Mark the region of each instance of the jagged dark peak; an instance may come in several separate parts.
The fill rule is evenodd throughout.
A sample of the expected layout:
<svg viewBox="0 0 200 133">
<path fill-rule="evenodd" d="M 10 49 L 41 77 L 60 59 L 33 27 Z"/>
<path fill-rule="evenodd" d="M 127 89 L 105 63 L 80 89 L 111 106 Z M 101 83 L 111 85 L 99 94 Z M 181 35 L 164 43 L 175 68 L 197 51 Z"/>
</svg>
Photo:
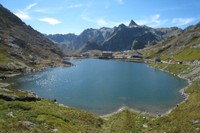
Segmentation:
<svg viewBox="0 0 200 133">
<path fill-rule="evenodd" d="M 127 28 L 128 27 L 124 24 L 120 24 L 115 30 L 118 30 L 116 31 L 120 30 L 119 31 L 123 29 Z"/>
<path fill-rule="evenodd" d="M 99 31 L 97 29 L 89 28 L 85 30 L 78 36 L 80 36 L 86 34 L 95 34 Z"/>
<path fill-rule="evenodd" d="M 108 29 L 112 29 L 111 28 L 107 27 L 101 27 L 100 30 Z"/>
<path fill-rule="evenodd" d="M 132 20 L 131 20 L 129 24 L 129 27 L 137 27 L 139 25 L 137 23 Z"/>
<path fill-rule="evenodd" d="M 121 28 L 125 28 L 128 27 L 124 24 L 120 24 L 119 27 Z"/>
<path fill-rule="evenodd" d="M 103 27 L 98 30 L 102 33 L 102 34 L 105 39 L 109 37 L 114 31 L 114 29 L 113 28 Z"/>
<path fill-rule="evenodd" d="M 92 30 L 96 30 L 97 29 L 89 28 L 87 29 L 86 28 L 86 32 L 88 30 L 88 31 Z"/>
<path fill-rule="evenodd" d="M 105 31 L 109 31 L 113 30 L 113 28 L 103 27 L 98 30 L 102 32 Z"/>
</svg>

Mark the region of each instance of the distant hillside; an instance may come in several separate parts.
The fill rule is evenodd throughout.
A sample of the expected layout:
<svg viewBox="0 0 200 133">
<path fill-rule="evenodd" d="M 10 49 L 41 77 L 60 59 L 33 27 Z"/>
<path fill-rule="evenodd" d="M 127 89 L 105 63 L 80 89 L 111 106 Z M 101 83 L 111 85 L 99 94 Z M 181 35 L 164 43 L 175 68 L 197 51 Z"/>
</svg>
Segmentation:
<svg viewBox="0 0 200 133">
<path fill-rule="evenodd" d="M 92 29 L 92 28 L 84 30 L 80 35 L 70 34 L 64 34 L 47 35 L 48 38 L 56 43 L 63 51 L 65 53 L 73 51 L 82 51 L 78 49 L 80 49 L 89 41 L 95 42 L 95 43 L 99 45 L 100 44 L 111 35 L 114 30 L 115 29 L 109 28 L 104 27 L 100 29 Z"/>
<path fill-rule="evenodd" d="M 1 70 L 14 71 L 23 71 L 27 69 L 30 69 L 30 65 L 32 67 L 42 65 L 46 65 L 50 64 L 52 65 L 56 62 L 61 62 L 61 59 L 62 53 L 59 48 L 42 34 L 38 32 L 31 27 L 27 25 L 23 22 L 16 16 L 8 10 L 6 9 L 1 5 L 0 6 L 0 66 Z"/>
<path fill-rule="evenodd" d="M 180 34 L 176 36 L 169 38 L 165 41 L 157 45 L 148 47 L 143 50 L 142 51 L 148 59 L 156 56 L 160 56 L 163 60 L 178 60 L 191 61 L 200 60 L 200 23 L 197 24 L 189 27 L 184 30 L 183 33 Z"/>
<path fill-rule="evenodd" d="M 162 28 L 154 29 L 150 27 L 145 26 L 141 26 L 137 24 L 132 20 L 128 26 L 122 24 L 117 27 L 112 28 L 108 28 L 104 27 L 99 29 L 88 29 L 84 30 L 81 34 L 76 36 L 76 35 L 69 34 L 63 35 L 55 34 L 57 35 L 48 35 L 47 37 L 57 43 L 58 43 L 58 46 L 62 48 L 64 52 L 74 51 L 79 49 L 88 41 L 92 41 L 96 43 L 99 47 L 101 49 L 107 51 L 118 51 L 136 49 L 141 49 L 145 47 L 149 44 L 153 45 L 167 38 L 181 33 L 183 31 L 182 30 L 176 27 L 168 28 Z"/>
</svg>

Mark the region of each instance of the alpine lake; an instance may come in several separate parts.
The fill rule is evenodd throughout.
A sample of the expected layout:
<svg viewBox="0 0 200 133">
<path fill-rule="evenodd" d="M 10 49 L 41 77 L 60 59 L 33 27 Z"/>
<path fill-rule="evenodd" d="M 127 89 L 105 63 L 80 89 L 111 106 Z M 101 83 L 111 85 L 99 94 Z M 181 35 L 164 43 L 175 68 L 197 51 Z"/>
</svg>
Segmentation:
<svg viewBox="0 0 200 133">
<path fill-rule="evenodd" d="M 141 63 L 128 62 L 112 60 L 89 59 L 85 59 L 81 60 L 74 60 L 70 61 L 76 66 L 70 67 L 63 67 L 49 68 L 43 71 L 17 76 L 8 80 L 13 83 L 13 87 L 17 89 L 26 90 L 32 91 L 42 98 L 47 98 L 52 100 L 56 99 L 56 101 L 65 105 L 68 106 L 86 110 L 93 113 L 100 115 L 104 115 L 112 113 L 123 107 L 127 107 L 139 111 L 144 112 L 148 112 L 152 114 L 161 114 L 166 112 L 177 105 L 179 103 L 184 100 L 184 97 L 181 95 L 180 90 L 188 85 L 187 81 L 165 72 L 151 68 L 147 64 Z"/>
</svg>

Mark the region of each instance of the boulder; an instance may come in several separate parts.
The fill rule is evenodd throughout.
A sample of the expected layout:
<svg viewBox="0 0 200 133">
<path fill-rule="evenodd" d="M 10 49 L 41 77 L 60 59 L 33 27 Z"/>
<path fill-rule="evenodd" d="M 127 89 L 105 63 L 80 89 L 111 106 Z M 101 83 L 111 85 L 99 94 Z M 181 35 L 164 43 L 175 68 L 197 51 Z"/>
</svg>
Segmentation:
<svg viewBox="0 0 200 133">
<path fill-rule="evenodd" d="M 4 93 L 0 93 L 0 98 L 5 100 L 8 101 L 17 101 L 15 100 L 20 101 L 28 101 L 28 102 L 41 100 L 41 98 L 40 98 L 35 94 L 32 92 L 27 92 L 29 93 L 24 95 L 26 96 L 20 96 L 22 97 L 16 96 L 18 95 Z"/>
<path fill-rule="evenodd" d="M 25 127 L 29 128 L 27 129 L 32 129 L 36 128 L 36 125 L 33 123 L 29 121 L 19 121 L 19 123 Z"/>
<path fill-rule="evenodd" d="M 9 112 L 8 114 L 7 112 L 7 116 L 11 118 L 14 118 L 13 112 Z"/>
</svg>

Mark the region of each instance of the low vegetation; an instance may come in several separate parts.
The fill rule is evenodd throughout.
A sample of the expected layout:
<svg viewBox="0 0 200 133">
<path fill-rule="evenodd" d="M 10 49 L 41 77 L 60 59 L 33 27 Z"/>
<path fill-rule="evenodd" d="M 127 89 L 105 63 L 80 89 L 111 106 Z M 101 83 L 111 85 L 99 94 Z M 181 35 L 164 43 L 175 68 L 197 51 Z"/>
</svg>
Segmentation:
<svg viewBox="0 0 200 133">
<path fill-rule="evenodd" d="M 8 56 L 7 56 L 5 48 L 0 44 L 1 45 L 0 50 L 0 66 L 6 65 L 8 62 Z"/>
<path fill-rule="evenodd" d="M 184 60 L 189 61 L 200 60 L 200 48 L 190 48 L 186 49 L 178 54 L 178 55 L 174 57 L 174 60 Z"/>
<path fill-rule="evenodd" d="M 22 101 L 6 101 L 0 98 L 0 132 L 4 133 L 7 132 L 20 132 L 18 133 L 25 132 L 42 132 L 47 133 L 56 131 L 61 132 L 78 132 L 82 131 L 87 132 L 99 132 L 104 121 L 104 120 L 99 117 L 85 111 L 71 108 L 64 107 L 63 105 L 60 105 L 52 101 L 43 99 L 43 100 L 34 101 L 30 102 Z M 22 97 L 26 94 L 16 90 L 9 90 L 9 93 L 18 94 L 18 96 Z"/>
<path fill-rule="evenodd" d="M 6 55 L 2 53 L 0 53 L 0 65 L 6 65 L 8 63 L 8 59 Z"/>
</svg>

